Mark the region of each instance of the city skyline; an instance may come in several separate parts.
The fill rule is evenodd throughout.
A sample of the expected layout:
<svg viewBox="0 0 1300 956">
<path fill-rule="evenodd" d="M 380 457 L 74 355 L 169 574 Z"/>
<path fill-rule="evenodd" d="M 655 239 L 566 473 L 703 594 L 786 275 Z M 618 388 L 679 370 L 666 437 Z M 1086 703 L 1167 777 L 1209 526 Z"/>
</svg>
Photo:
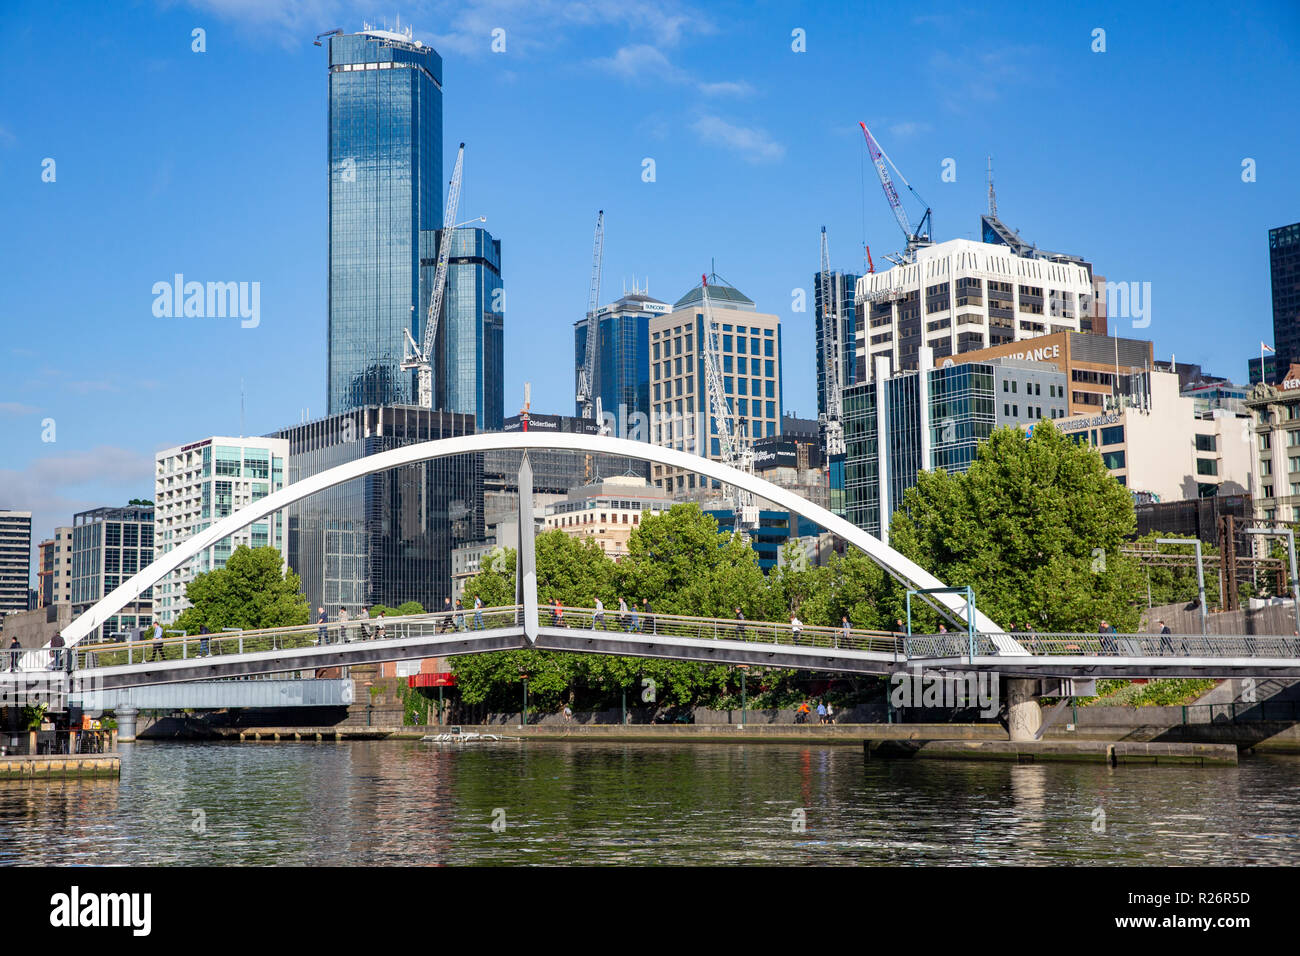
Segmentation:
<svg viewBox="0 0 1300 956">
<path fill-rule="evenodd" d="M 936 239 L 975 238 L 985 199 L 984 155 L 993 153 L 1003 218 L 1030 241 L 1087 257 L 1108 280 L 1151 282 L 1155 300 L 1150 328 L 1113 327 L 1114 334 L 1151 337 L 1157 349 L 1241 382 L 1259 340 L 1272 341 L 1266 230 L 1300 219 L 1300 187 L 1283 172 L 1296 137 L 1263 92 L 1243 104 L 1238 90 L 1284 88 L 1296 13 L 1280 5 L 1265 16 L 1217 12 L 1214 26 L 1191 15 L 1175 25 L 1129 12 L 1033 13 L 999 49 L 940 54 L 964 24 L 916 15 L 907 38 L 878 48 L 883 63 L 919 54 L 926 71 L 907 100 L 882 64 L 877 93 L 846 89 L 859 66 L 863 30 L 842 13 L 766 12 L 752 20 L 735 6 L 647 8 L 582 25 L 544 4 L 528 16 L 490 5 L 449 17 L 435 5 L 402 18 L 445 59 L 445 143 L 468 141 L 463 214 L 488 216 L 487 228 L 511 249 L 505 284 L 513 323 L 505 341 L 506 411 L 532 380 L 534 409 L 564 413 L 571 405 L 570 329 L 585 307 L 592 211 L 607 209 L 607 262 L 602 304 L 616 300 L 621 276 L 650 275 L 649 295 L 674 302 L 716 258 L 719 271 L 783 321 L 786 408 L 809 417 L 816 413 L 812 283 L 820 224 L 829 227 L 832 269 L 860 273 L 863 225 L 876 262 L 902 244 L 861 146 L 856 121 L 864 118 L 934 209 Z M 154 451 L 206 434 L 262 434 L 325 414 L 327 255 L 324 59 L 310 35 L 334 27 L 358 30 L 364 12 L 326 3 L 298 19 L 275 3 L 266 22 L 241 18 L 242 5 L 208 3 L 140 8 L 128 22 L 91 11 L 63 25 L 68 47 L 101 52 L 107 77 L 88 89 L 88 65 L 38 43 L 45 8 L 19 4 L 1 46 L 27 94 L 0 118 L 0 164 L 11 221 L 4 252 L 16 278 L 5 306 L 4 390 L 0 395 L 4 508 L 33 510 L 33 543 L 76 511 L 147 495 Z M 197 281 L 257 284 L 258 320 L 159 317 L 151 287 L 179 274 Z M 1028 113 L 1035 96 L 1085 94 L 1079 125 Z M 1127 97 L 1126 86 L 1158 89 L 1172 82 L 1187 92 L 1151 121 Z M 591 116 L 545 113 L 548 92 L 576 104 L 594 76 L 603 80 Z M 587 148 L 626 116 L 617 149 Z M 985 128 L 996 117 L 1020 121 L 1010 140 Z M 1106 28 L 1107 52 L 1091 53 L 1091 31 Z M 973 65 L 987 80 L 947 88 Z M 1244 158 L 1257 162 L 1258 180 L 1242 182 Z M 792 289 L 806 291 L 805 312 L 792 311 Z M 942 181 L 943 160 L 955 159 L 956 182 Z M 499 15 L 506 51 L 490 50 Z M 806 51 L 792 50 L 793 30 L 806 30 Z M 192 29 L 204 29 L 204 52 L 193 52 Z M 1034 96 L 1010 89 L 1032 77 Z M 1208 139 L 1201 123 L 1219 117 Z"/>
</svg>

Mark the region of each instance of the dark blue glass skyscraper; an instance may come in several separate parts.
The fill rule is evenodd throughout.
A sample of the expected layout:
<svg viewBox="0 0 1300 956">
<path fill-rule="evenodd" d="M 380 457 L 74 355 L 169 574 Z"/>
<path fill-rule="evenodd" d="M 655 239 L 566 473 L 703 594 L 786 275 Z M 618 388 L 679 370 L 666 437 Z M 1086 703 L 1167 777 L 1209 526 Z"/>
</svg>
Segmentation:
<svg viewBox="0 0 1300 956">
<path fill-rule="evenodd" d="M 600 307 L 593 393 L 600 398 L 603 411 L 616 417 L 621 429 L 630 428 L 631 417 L 638 413 L 648 417 L 650 413 L 650 373 L 649 321 L 652 316 L 669 314 L 671 306 L 639 290 L 624 294 L 615 304 Z M 574 324 L 575 360 L 575 390 L 579 370 L 586 360 L 587 324 L 585 317 Z M 583 410 L 575 405 L 575 415 L 581 415 Z"/>
<path fill-rule="evenodd" d="M 501 243 L 486 230 L 478 227 L 455 229 L 451 246 L 443 312 L 435 345 L 435 408 L 474 415 L 479 431 L 503 429 L 504 375 L 503 344 L 504 296 L 501 275 Z M 436 238 L 441 243 L 442 230 Z"/>
<path fill-rule="evenodd" d="M 442 151 L 442 59 L 434 50 L 413 39 L 411 34 L 368 29 L 360 33 L 329 38 L 329 296 L 328 413 L 333 414 L 356 407 L 416 402 L 416 372 L 400 370 L 406 328 L 420 342 L 433 268 L 421 266 L 421 250 L 435 249 L 434 232 L 441 227 Z"/>
</svg>

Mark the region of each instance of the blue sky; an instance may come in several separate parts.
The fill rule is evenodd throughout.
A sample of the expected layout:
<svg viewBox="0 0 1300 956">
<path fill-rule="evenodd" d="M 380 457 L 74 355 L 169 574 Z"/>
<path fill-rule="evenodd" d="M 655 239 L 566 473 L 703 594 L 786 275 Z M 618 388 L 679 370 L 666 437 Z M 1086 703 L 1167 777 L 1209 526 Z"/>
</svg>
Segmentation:
<svg viewBox="0 0 1300 956">
<path fill-rule="evenodd" d="M 1041 246 L 1088 257 L 1108 279 L 1152 283 L 1151 326 L 1121 333 L 1154 339 L 1156 351 L 1240 379 L 1260 340 L 1272 341 L 1266 229 L 1300 219 L 1300 132 L 1295 121 L 1300 13 L 1294 2 L 1262 3 L 1245 12 L 1209 4 L 1136 9 L 1137 5 L 778 4 L 563 0 L 358 4 L 320 0 L 208 0 L 74 4 L 18 1 L 0 13 L 0 211 L 4 291 L 0 298 L 0 506 L 35 511 L 34 542 L 81 509 L 152 495 L 152 455 L 158 448 L 240 428 L 240 379 L 246 392 L 245 433 L 259 434 L 325 411 L 327 56 L 314 34 L 399 17 L 443 55 L 446 169 L 460 140 L 467 142 L 462 216 L 483 215 L 502 244 L 506 304 L 506 412 L 516 409 L 530 380 L 535 411 L 572 411 L 572 322 L 585 311 L 595 210 L 606 210 L 605 302 L 635 277 L 671 303 L 710 265 L 784 323 L 786 410 L 816 412 L 812 315 L 791 312 L 792 289 L 808 287 L 817 266 L 819 227 L 827 225 L 835 268 L 860 269 L 864 235 L 877 262 L 902 243 L 865 153 L 857 123 L 864 119 L 932 208 L 936 239 L 976 237 L 985 201 L 985 155 L 993 154 L 1001 217 Z M 179 272 L 198 280 L 260 282 L 261 322 L 154 317 L 152 285 Z M 493 29 L 505 29 L 506 52 L 491 52 Z M 1242 182 L 1242 159 L 1255 160 L 1257 181 Z M 956 160 L 956 183 L 939 179 L 947 158 Z M 193 29 L 205 30 L 206 52 L 191 51 Z M 1092 52 L 1094 29 L 1105 29 L 1106 52 Z M 644 158 L 655 160 L 656 181 L 642 182 Z M 792 51 L 794 29 L 805 31 L 806 51 Z M 41 181 L 45 159 L 54 159 L 54 182 Z"/>
</svg>

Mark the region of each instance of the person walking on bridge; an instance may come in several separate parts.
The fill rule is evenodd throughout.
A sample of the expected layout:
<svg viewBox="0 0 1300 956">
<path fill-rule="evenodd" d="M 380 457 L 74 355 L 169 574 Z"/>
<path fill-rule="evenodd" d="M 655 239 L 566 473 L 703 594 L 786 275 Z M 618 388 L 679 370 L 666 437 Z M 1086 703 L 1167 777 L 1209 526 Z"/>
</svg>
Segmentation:
<svg viewBox="0 0 1300 956">
<path fill-rule="evenodd" d="M 62 650 L 65 646 L 65 642 L 61 635 L 61 632 L 56 632 L 50 642 L 52 659 L 50 669 L 57 671 L 62 668 L 62 659 L 63 655 Z"/>
<path fill-rule="evenodd" d="M 619 626 L 625 631 L 630 631 L 628 611 L 628 606 L 624 597 L 619 596 Z"/>
<path fill-rule="evenodd" d="M 199 630 L 199 652 L 201 657 L 208 657 L 210 648 L 210 630 L 206 624 L 202 624 Z"/>
<path fill-rule="evenodd" d="M 164 630 L 160 621 L 154 621 L 152 638 L 153 640 L 150 660 L 164 660 L 163 651 Z"/>
<path fill-rule="evenodd" d="M 595 597 L 595 608 L 592 621 L 592 629 L 605 629 L 604 605 L 600 597 Z"/>
<path fill-rule="evenodd" d="M 841 626 L 842 630 L 842 638 L 847 648 L 851 634 L 851 625 L 846 613 L 842 618 Z"/>
<path fill-rule="evenodd" d="M 652 614 L 652 608 L 648 601 L 648 597 L 643 597 L 642 601 L 643 621 L 645 629 L 651 633 L 655 633 L 655 620 Z"/>
<path fill-rule="evenodd" d="M 21 647 L 20 642 L 15 634 L 12 638 L 9 646 L 10 650 L 10 665 L 9 669 L 12 673 L 20 670 Z"/>
<path fill-rule="evenodd" d="M 484 627 L 482 613 L 483 603 L 481 597 L 476 594 L 474 602 L 474 616 L 475 628 L 481 631 Z"/>
<path fill-rule="evenodd" d="M 743 641 L 746 636 L 746 627 L 745 629 L 746 618 L 741 607 L 736 605 L 735 612 L 735 617 L 737 622 L 735 628 L 737 639 Z"/>
<path fill-rule="evenodd" d="M 459 597 L 456 601 L 456 630 L 459 632 L 465 632 L 467 629 L 465 619 L 463 602 Z"/>
<path fill-rule="evenodd" d="M 1101 649 L 1103 654 L 1115 654 L 1118 649 L 1117 642 L 1113 636 L 1116 632 L 1115 628 L 1104 619 L 1101 621 L 1099 633 Z"/>
<path fill-rule="evenodd" d="M 351 632 L 351 628 L 349 627 L 350 617 L 349 613 L 345 607 L 341 606 L 338 613 L 338 620 L 340 623 L 340 642 L 345 644 L 352 642 Z"/>
<path fill-rule="evenodd" d="M 792 638 L 793 644 L 797 646 L 799 643 L 803 625 L 796 615 L 792 612 L 790 625 L 792 634 Z"/>
<path fill-rule="evenodd" d="M 318 626 L 318 646 L 324 646 L 327 642 L 327 632 L 328 616 L 323 606 L 319 606 L 317 622 Z"/>
<path fill-rule="evenodd" d="M 1157 623 L 1159 627 L 1160 640 L 1159 651 L 1160 657 L 1165 655 L 1166 647 L 1171 655 L 1174 653 L 1173 643 L 1171 637 L 1171 629 L 1167 626 L 1163 620 L 1158 620 Z"/>
</svg>

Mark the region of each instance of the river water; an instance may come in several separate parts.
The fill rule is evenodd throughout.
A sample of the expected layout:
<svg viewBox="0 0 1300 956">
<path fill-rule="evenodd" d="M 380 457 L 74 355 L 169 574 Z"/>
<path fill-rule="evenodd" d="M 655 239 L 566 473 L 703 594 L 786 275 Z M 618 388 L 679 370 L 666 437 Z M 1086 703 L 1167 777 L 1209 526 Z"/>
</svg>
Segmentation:
<svg viewBox="0 0 1300 956">
<path fill-rule="evenodd" d="M 339 743 L 142 743 L 123 745 L 121 780 L 0 782 L 0 865 L 151 864 L 727 864 L 1288 864 L 1300 857 L 1300 757 L 1246 757 L 1236 768 L 1110 767 L 1103 765 L 864 759 L 860 747 L 774 744 L 666 744 L 532 741 L 469 745 L 376 741 Z"/>
</svg>

